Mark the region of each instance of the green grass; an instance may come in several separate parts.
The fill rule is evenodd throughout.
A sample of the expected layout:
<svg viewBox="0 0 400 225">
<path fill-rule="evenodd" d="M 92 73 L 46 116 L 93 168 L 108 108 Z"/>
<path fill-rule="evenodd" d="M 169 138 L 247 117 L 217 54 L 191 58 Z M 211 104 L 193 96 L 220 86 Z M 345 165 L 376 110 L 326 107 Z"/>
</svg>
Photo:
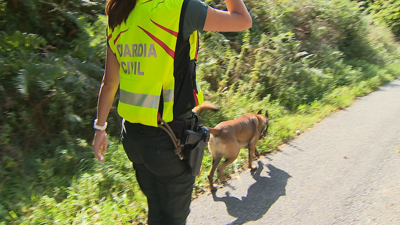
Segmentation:
<svg viewBox="0 0 400 225">
<path fill-rule="evenodd" d="M 91 147 L 84 143 L 82 150 L 87 151 L 87 158 L 81 158 L 73 168 L 78 168 L 74 175 L 59 177 L 51 168 L 69 168 L 68 162 L 60 162 L 57 158 L 49 159 L 36 165 L 44 168 L 38 172 L 38 176 L 27 180 L 18 177 L 12 182 L 7 182 L 2 188 L 1 196 L 9 198 L 1 204 L 13 204 L 12 209 L 6 213 L 4 206 L 0 208 L 2 217 L 6 221 L 17 224 L 90 224 L 94 223 L 101 224 L 119 224 L 132 223 L 136 221 L 145 221 L 146 215 L 146 201 L 137 184 L 131 163 L 126 157 L 121 145 L 115 141 L 110 141 L 108 152 L 105 155 L 106 161 L 102 163 L 93 158 Z M 11 181 L 12 171 L 6 180 Z M 6 193 L 11 194 L 6 197 Z M 27 172 L 23 175 L 28 176 Z"/>
</svg>

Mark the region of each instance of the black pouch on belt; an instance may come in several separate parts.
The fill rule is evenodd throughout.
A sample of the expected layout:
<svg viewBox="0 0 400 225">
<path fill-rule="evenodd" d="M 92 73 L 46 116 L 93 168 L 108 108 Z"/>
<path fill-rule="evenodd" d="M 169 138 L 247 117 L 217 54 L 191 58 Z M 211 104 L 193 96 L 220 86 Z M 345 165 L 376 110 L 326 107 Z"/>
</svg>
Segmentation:
<svg viewBox="0 0 400 225">
<path fill-rule="evenodd" d="M 191 168 L 192 176 L 196 176 L 200 173 L 200 169 L 202 164 L 202 160 L 204 155 L 204 151 L 206 147 L 210 137 L 210 132 L 208 128 L 204 126 L 199 126 L 194 129 L 194 131 L 190 130 L 185 130 L 185 136 L 186 136 L 184 152 L 184 156 Z"/>
</svg>

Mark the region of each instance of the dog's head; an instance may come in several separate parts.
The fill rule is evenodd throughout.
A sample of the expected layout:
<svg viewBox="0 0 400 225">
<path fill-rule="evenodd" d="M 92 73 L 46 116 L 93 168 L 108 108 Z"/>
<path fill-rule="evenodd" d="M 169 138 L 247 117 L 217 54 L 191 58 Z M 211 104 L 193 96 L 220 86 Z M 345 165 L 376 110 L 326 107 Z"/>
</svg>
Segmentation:
<svg viewBox="0 0 400 225">
<path fill-rule="evenodd" d="M 263 126 L 261 130 L 260 137 L 259 139 L 264 139 L 267 134 L 269 126 L 269 117 L 267 109 L 265 112 L 265 115 L 262 115 L 262 110 L 259 110 L 258 114 L 257 112 L 258 117 L 262 119 L 263 123 Z"/>
</svg>

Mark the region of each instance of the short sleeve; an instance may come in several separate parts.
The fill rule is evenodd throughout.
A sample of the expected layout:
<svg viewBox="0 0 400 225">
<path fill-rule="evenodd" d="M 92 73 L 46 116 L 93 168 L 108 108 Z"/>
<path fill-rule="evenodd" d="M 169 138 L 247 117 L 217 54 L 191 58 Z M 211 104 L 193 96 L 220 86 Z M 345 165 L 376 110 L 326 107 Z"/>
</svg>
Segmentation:
<svg viewBox="0 0 400 225">
<path fill-rule="evenodd" d="M 207 14 L 208 6 L 208 5 L 200 0 L 189 0 L 186 10 L 184 18 L 183 27 L 183 35 L 184 39 L 187 39 L 195 30 L 202 31 L 203 31 L 204 26 Z"/>
</svg>

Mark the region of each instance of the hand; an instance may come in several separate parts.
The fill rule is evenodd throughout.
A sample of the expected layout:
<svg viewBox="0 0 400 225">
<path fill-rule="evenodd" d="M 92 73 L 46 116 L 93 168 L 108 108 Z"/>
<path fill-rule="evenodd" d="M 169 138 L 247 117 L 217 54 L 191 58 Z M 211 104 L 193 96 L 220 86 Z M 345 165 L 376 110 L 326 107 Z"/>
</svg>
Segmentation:
<svg viewBox="0 0 400 225">
<path fill-rule="evenodd" d="M 98 131 L 96 130 L 92 144 L 94 152 L 94 154 L 99 161 L 104 162 L 104 156 L 101 154 L 106 152 L 107 148 L 107 140 L 108 142 L 107 133 L 104 131 Z"/>
</svg>

